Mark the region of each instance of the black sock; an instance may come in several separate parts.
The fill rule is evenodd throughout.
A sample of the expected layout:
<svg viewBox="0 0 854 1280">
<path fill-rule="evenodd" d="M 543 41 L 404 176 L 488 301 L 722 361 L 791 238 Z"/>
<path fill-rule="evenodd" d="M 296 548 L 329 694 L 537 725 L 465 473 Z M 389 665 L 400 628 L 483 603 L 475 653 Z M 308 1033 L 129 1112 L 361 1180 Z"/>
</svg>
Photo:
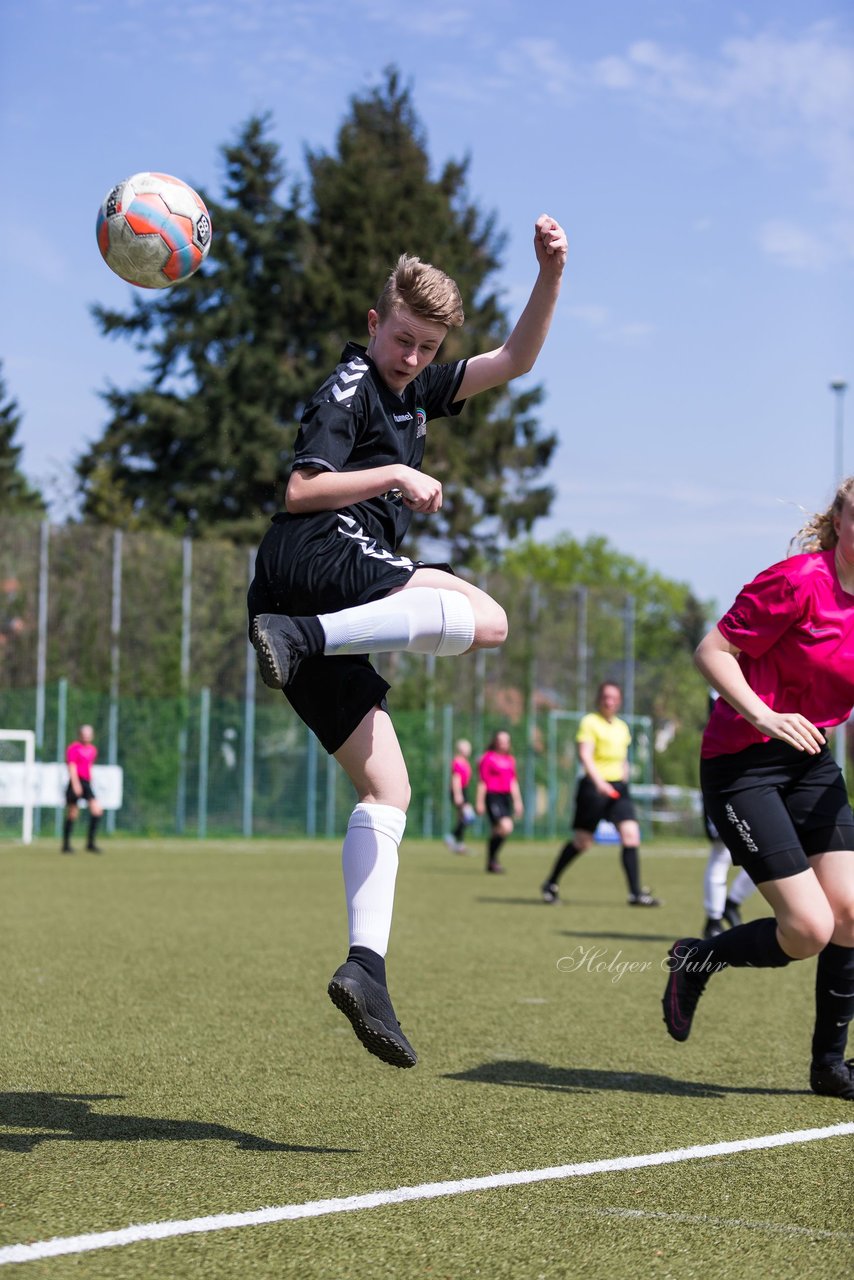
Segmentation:
<svg viewBox="0 0 854 1280">
<path fill-rule="evenodd" d="M 490 863 L 498 861 L 498 853 L 504 842 L 505 836 L 494 835 L 489 839 L 488 850 L 488 862 Z"/>
<path fill-rule="evenodd" d="M 829 943 L 818 956 L 815 987 L 816 1017 L 812 1046 L 812 1060 L 814 1065 L 826 1065 L 843 1060 L 848 1036 L 848 1025 L 854 1018 L 854 949 Z"/>
<path fill-rule="evenodd" d="M 641 888 L 639 874 L 639 851 L 637 846 L 624 846 L 622 848 L 622 863 L 631 896 L 640 896 Z"/>
<path fill-rule="evenodd" d="M 568 866 L 579 856 L 582 851 L 577 848 L 570 839 L 563 847 L 558 856 L 546 883 L 553 884 L 557 884 L 561 876 Z"/>
<path fill-rule="evenodd" d="M 95 835 L 99 820 L 99 818 L 95 816 L 90 816 L 88 835 L 88 847 L 91 848 L 95 846 Z"/>
<path fill-rule="evenodd" d="M 771 917 L 758 919 L 735 927 L 710 939 L 697 943 L 697 960 L 707 960 L 712 965 L 738 967 L 783 967 L 793 960 L 783 950 L 778 942 L 776 920 Z"/>
<path fill-rule="evenodd" d="M 461 817 L 458 821 L 453 833 L 454 838 L 457 843 L 461 843 L 465 832 L 465 828 L 466 824 Z"/>
<path fill-rule="evenodd" d="M 72 819 L 66 819 L 64 823 L 63 832 L 63 847 L 70 847 L 71 838 L 74 822 Z"/>
<path fill-rule="evenodd" d="M 322 626 L 317 616 L 308 616 L 304 617 L 295 617 L 290 620 L 298 627 L 306 642 L 308 656 L 324 653 L 326 638 Z"/>
<path fill-rule="evenodd" d="M 383 986 L 387 986 L 385 960 L 382 956 L 367 947 L 356 945 L 350 945 L 347 961 L 357 963 L 370 977 Z"/>
</svg>

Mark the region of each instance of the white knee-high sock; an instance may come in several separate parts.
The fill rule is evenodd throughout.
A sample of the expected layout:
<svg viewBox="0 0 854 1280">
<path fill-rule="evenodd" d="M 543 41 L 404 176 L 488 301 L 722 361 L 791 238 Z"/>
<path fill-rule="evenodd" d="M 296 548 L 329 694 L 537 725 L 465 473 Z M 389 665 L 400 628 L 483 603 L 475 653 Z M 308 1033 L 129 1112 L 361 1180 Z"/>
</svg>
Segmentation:
<svg viewBox="0 0 854 1280">
<path fill-rule="evenodd" d="M 736 904 L 741 904 L 755 889 L 755 885 L 748 873 L 742 867 L 739 871 L 727 896 L 730 900 Z"/>
<path fill-rule="evenodd" d="M 709 853 L 704 876 L 704 906 L 708 916 L 713 919 L 721 919 L 725 907 L 727 892 L 727 877 L 731 862 L 731 854 L 722 841 L 717 840 L 712 843 Z"/>
<path fill-rule="evenodd" d="M 342 852 L 342 863 L 348 914 L 350 944 L 366 947 L 384 957 L 387 950 L 392 918 L 399 845 L 402 839 L 406 821 L 405 812 L 393 806 L 361 803 L 355 807 L 350 818 Z"/>
<path fill-rule="evenodd" d="M 405 651 L 446 656 L 458 655 L 470 648 L 474 640 L 475 622 L 472 604 L 461 591 L 414 586 L 367 604 L 317 616 L 325 636 L 324 654 L 329 655 L 348 653 L 373 653 Z"/>
</svg>

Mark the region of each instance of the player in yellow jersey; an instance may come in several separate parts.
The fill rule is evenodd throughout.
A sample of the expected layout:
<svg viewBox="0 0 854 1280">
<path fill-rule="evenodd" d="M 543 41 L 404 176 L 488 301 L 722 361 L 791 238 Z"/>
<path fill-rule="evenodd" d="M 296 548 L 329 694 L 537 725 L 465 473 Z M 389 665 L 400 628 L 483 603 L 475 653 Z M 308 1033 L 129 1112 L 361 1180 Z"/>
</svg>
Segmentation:
<svg viewBox="0 0 854 1280">
<path fill-rule="evenodd" d="M 640 831 L 629 787 L 628 751 L 631 741 L 629 725 L 617 715 L 622 703 L 621 689 L 615 682 L 605 682 L 597 689 L 596 712 L 585 715 L 580 722 L 576 737 L 579 758 L 584 772 L 577 785 L 572 837 L 562 848 L 548 878 L 541 888 L 543 901 L 549 904 L 558 903 L 558 880 L 569 865 L 592 845 L 599 821 L 610 821 L 618 830 L 622 847 L 622 863 L 629 891 L 628 905 L 650 907 L 659 906 L 660 902 L 640 882 L 639 859 Z"/>
</svg>

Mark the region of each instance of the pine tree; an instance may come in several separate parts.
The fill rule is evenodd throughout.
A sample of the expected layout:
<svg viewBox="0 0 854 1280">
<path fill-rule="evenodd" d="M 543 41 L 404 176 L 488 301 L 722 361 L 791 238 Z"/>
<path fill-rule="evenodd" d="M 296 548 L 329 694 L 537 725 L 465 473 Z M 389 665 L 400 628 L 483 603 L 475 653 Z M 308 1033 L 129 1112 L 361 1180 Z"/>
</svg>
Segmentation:
<svg viewBox="0 0 854 1280">
<path fill-rule="evenodd" d="M 466 188 L 468 160 L 447 162 L 436 179 L 431 177 L 425 135 L 414 109 L 409 89 L 401 85 L 397 71 L 388 69 L 380 86 L 353 100 L 337 136 L 335 154 L 308 151 L 310 220 L 315 248 L 312 330 L 328 335 L 318 346 L 322 375 L 334 364 L 346 339 L 366 340 L 367 309 L 373 304 L 400 253 L 411 253 L 440 267 L 458 282 L 467 316 L 463 330 L 449 332 L 438 359 L 451 360 L 493 348 L 503 341 L 511 325 L 500 305 L 494 280 L 506 239 L 496 230 L 496 219 L 470 204 Z M 461 418 L 430 423 L 424 468 L 443 482 L 443 508 L 436 516 L 414 519 L 407 546 L 411 553 L 419 537 L 439 544 L 459 564 L 493 553 L 498 542 L 530 530 L 537 517 L 547 514 L 553 494 L 541 478 L 555 448 L 556 436 L 541 434 L 534 412 L 542 397 L 539 387 L 520 392 L 510 387 L 483 394 L 467 405 Z"/>
<path fill-rule="evenodd" d="M 7 391 L 0 360 L 0 509 L 6 515 L 23 513 L 40 514 L 45 512 L 45 503 L 40 493 L 32 487 L 20 470 L 21 446 L 14 443 L 14 438 L 22 422 L 22 415 L 15 399 L 6 399 Z"/>
<path fill-rule="evenodd" d="M 155 526 L 200 536 L 211 534 L 244 542 L 258 537 L 281 502 L 281 491 L 295 431 L 296 407 L 306 390 L 306 340 L 301 299 L 305 286 L 305 225 L 300 215 L 298 186 L 291 185 L 285 205 L 275 195 L 285 175 L 276 144 L 268 139 L 269 118 L 252 117 L 233 144 L 222 149 L 226 170 L 225 199 L 222 204 L 205 197 L 215 230 L 208 262 L 193 278 L 151 298 L 135 294 L 129 314 L 93 307 L 93 313 L 104 334 L 129 338 L 149 355 L 149 384 L 131 392 L 111 387 L 103 394 L 112 416 L 104 434 L 77 463 L 85 517 L 126 527 Z"/>
</svg>

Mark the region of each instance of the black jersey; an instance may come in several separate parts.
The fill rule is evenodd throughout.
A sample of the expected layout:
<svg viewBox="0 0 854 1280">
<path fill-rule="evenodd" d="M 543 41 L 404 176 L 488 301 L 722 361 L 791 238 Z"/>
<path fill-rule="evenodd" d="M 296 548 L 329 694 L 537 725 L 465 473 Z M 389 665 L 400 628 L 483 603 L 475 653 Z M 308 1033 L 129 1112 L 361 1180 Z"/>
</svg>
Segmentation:
<svg viewBox="0 0 854 1280">
<path fill-rule="evenodd" d="M 428 420 L 458 415 L 465 401 L 453 402 L 465 370 L 465 359 L 451 364 L 430 364 L 398 395 L 385 385 L 364 347 L 349 342 L 343 351 L 340 364 L 309 401 L 302 416 L 295 444 L 293 468 L 317 468 L 335 472 L 364 470 L 397 463 L 420 469 L 424 452 Z M 395 490 L 342 509 L 375 536 L 379 537 L 396 550 L 407 531 L 412 513 L 403 504 L 400 492 Z"/>
</svg>

